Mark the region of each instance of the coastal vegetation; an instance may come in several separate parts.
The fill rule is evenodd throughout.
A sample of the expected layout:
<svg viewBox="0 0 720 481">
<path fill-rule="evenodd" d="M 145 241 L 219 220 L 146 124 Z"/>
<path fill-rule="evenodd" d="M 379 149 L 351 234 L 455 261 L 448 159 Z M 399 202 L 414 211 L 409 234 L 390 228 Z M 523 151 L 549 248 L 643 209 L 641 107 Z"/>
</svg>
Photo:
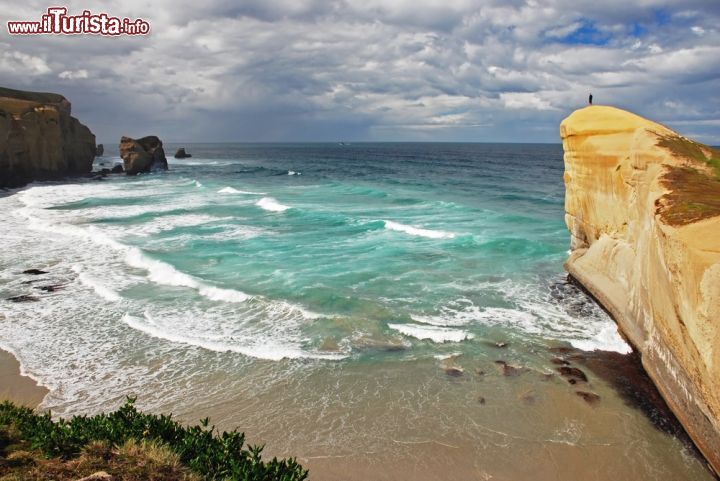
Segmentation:
<svg viewBox="0 0 720 481">
<path fill-rule="evenodd" d="M 36 414 L 33 410 L 6 402 L 0 404 L 0 480 L 11 481 L 50 479 L 77 479 L 103 470 L 114 479 L 131 480 L 148 479 L 159 480 L 188 480 L 299 481 L 307 478 L 308 472 L 293 459 L 262 460 L 262 446 L 246 445 L 244 434 L 235 430 L 219 432 L 205 418 L 199 425 L 185 426 L 173 419 L 171 415 L 157 415 L 140 412 L 134 405 L 134 398 L 128 398 L 127 402 L 114 412 L 92 416 L 75 416 L 68 420 L 53 420 L 50 413 Z"/>
<path fill-rule="evenodd" d="M 666 174 L 662 177 L 662 183 L 671 191 L 661 198 L 661 214 L 667 223 L 674 226 L 684 225 L 720 215 L 720 151 L 677 135 L 662 135 L 657 145 L 669 151 L 677 158 L 684 159 L 688 162 L 687 166 L 668 166 Z"/>
</svg>

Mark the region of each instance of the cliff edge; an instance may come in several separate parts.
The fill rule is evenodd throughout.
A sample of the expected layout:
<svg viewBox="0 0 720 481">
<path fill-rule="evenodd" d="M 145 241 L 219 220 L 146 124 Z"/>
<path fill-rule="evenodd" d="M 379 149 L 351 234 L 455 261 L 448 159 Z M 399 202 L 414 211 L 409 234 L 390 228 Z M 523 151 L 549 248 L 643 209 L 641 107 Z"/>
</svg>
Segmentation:
<svg viewBox="0 0 720 481">
<path fill-rule="evenodd" d="M 604 106 L 590 106 L 574 112 L 561 123 L 560 130 L 564 151 L 566 198 L 565 203 L 566 223 L 571 233 L 571 254 L 565 265 L 568 272 L 586 287 L 611 313 L 625 336 L 641 355 L 643 365 L 668 403 L 715 471 L 720 473 L 720 152 L 685 138 L 666 127 L 620 109 Z"/>
<path fill-rule="evenodd" d="M 96 151 L 95 137 L 88 128 L 71 115 L 71 103 L 64 97 L 57 94 L 20 91 L 0 87 L 0 188 L 21 186 L 31 181 L 51 179 L 90 172 Z"/>
</svg>

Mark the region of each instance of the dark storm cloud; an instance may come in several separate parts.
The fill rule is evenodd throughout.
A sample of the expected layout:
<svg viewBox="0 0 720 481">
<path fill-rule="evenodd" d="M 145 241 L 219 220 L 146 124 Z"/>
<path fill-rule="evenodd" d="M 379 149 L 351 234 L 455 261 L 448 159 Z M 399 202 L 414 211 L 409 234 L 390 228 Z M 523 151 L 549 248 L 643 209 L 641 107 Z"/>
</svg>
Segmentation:
<svg viewBox="0 0 720 481">
<path fill-rule="evenodd" d="M 161 2 L 124 1 L 69 3 L 71 13 L 87 10 L 150 20 L 152 35 L 138 38 L 58 37 L 54 36 L 14 37 L 0 33 L 0 83 L 18 88 L 59 91 L 72 100 L 75 113 L 105 141 L 114 143 L 121 134 L 141 135 L 152 131 L 169 140 L 454 140 L 557 141 L 557 123 L 573 109 L 583 104 L 591 89 L 599 102 L 623 106 L 711 142 L 719 142 L 720 94 L 720 2 L 697 0 L 670 2 L 666 0 L 533 1 L 366 0 L 362 2 L 306 0 L 200 2 L 185 0 Z M 0 7 L 8 20 L 37 19 L 49 4 L 33 0 L 20 5 L 0 0 Z"/>
</svg>

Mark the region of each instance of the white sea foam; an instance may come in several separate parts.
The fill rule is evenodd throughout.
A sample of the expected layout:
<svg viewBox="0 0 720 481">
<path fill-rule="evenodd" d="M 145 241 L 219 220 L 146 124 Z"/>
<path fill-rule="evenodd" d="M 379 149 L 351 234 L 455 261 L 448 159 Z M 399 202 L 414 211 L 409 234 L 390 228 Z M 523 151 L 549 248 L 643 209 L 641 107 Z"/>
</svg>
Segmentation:
<svg viewBox="0 0 720 481">
<path fill-rule="evenodd" d="M 385 228 L 391 230 L 405 233 L 411 235 L 435 239 L 450 238 L 454 238 L 456 234 L 440 230 L 433 230 L 420 228 L 387 220 L 383 220 Z"/>
<path fill-rule="evenodd" d="M 267 211 L 276 212 L 283 212 L 291 207 L 284 205 L 280 203 L 275 199 L 271 197 L 264 197 L 257 202 L 256 201 L 256 205 Z"/>
<path fill-rule="evenodd" d="M 411 315 L 414 321 L 423 324 L 442 327 L 471 325 L 477 323 L 492 326 L 510 327 L 534 336 L 565 341 L 580 349 L 587 350 L 605 350 L 626 353 L 631 352 L 631 348 L 620 336 L 614 323 L 598 306 L 592 305 L 590 313 L 580 320 L 570 313 L 562 301 L 555 299 L 537 285 L 516 283 L 509 280 L 496 283 L 488 283 L 477 287 L 490 291 L 494 290 L 503 296 L 510 307 L 477 306 L 471 299 L 462 298 L 449 302 L 440 308 L 437 314 Z"/>
<path fill-rule="evenodd" d="M 454 353 L 444 354 L 438 354 L 433 356 L 433 358 L 439 360 L 443 361 L 451 359 L 453 359 L 462 355 L 462 353 L 460 352 L 452 352 Z"/>
<path fill-rule="evenodd" d="M 73 270 L 78 273 L 78 280 L 84 285 L 94 290 L 99 296 L 108 301 L 115 302 L 122 300 L 122 297 L 114 290 L 106 286 L 99 280 L 84 273 L 76 266 L 74 266 Z"/>
<path fill-rule="evenodd" d="M 196 180 L 195 179 L 194 183 L 197 188 L 198 186 L 198 188 L 203 186 L 203 184 Z"/>
<path fill-rule="evenodd" d="M 291 176 L 296 175 L 303 175 L 299 172 L 297 172 L 295 171 L 289 170 L 287 175 Z"/>
<path fill-rule="evenodd" d="M 452 342 L 460 342 L 468 339 L 472 339 L 474 335 L 464 330 L 442 327 L 421 325 L 417 324 L 388 324 L 389 328 L 396 330 L 407 336 L 413 337 L 422 340 L 430 340 L 437 343 Z"/>
<path fill-rule="evenodd" d="M 271 231 L 266 229 L 250 226 L 241 225 L 223 224 L 216 227 L 222 227 L 221 231 L 210 234 L 203 234 L 203 238 L 207 240 L 225 241 L 234 240 L 246 240 L 270 233 Z"/>
<path fill-rule="evenodd" d="M 174 267 L 167 263 L 147 257 L 138 248 L 132 247 L 127 247 L 125 260 L 130 266 L 146 270 L 148 273 L 148 278 L 155 283 L 170 286 L 186 287 L 197 290 L 199 294 L 211 300 L 236 303 L 245 301 L 253 297 L 237 290 L 220 288 L 208 285 L 188 274 L 179 271 Z"/>
<path fill-rule="evenodd" d="M 601 350 L 608 351 L 614 351 L 623 354 L 629 354 L 632 350 L 631 346 L 620 336 L 617 327 L 613 324 L 606 324 L 590 338 L 586 339 L 568 339 L 568 342 L 576 348 L 587 351 Z"/>
<path fill-rule="evenodd" d="M 172 286 L 185 287 L 197 290 L 199 294 L 211 300 L 226 302 L 243 302 L 252 297 L 238 290 L 219 288 L 205 283 L 188 274 L 179 271 L 170 264 L 150 258 L 143 253 L 139 248 L 127 246 L 115 240 L 94 226 L 83 228 L 78 226 L 44 220 L 33 216 L 31 211 L 27 209 L 20 209 L 30 222 L 31 226 L 39 230 L 84 238 L 97 245 L 109 248 L 123 254 L 125 262 L 130 266 L 147 271 L 149 280 L 158 284 Z M 113 297 L 112 293 L 104 292 L 104 294 Z"/>
<path fill-rule="evenodd" d="M 130 327 L 156 338 L 163 339 L 171 342 L 190 345 L 217 352 L 236 352 L 247 356 L 275 361 L 286 359 L 309 358 L 335 360 L 344 359 L 346 355 L 340 354 L 314 353 L 305 351 L 290 340 L 279 340 L 258 336 L 204 336 L 180 331 L 176 329 L 170 329 L 146 310 L 142 319 L 126 313 L 121 319 Z M 172 319 L 174 324 L 176 319 Z"/>
<path fill-rule="evenodd" d="M 129 225 L 109 226 L 105 228 L 116 232 L 121 235 L 130 234 L 144 237 L 172 230 L 178 228 L 199 226 L 215 222 L 231 220 L 233 217 L 219 217 L 201 214 L 184 214 L 180 215 L 168 215 L 156 217 L 146 222 L 134 225 Z"/>
<path fill-rule="evenodd" d="M 245 302 L 252 297 L 240 291 L 230 289 L 226 289 L 214 287 L 200 287 L 199 293 L 210 300 L 235 303 Z"/>
<path fill-rule="evenodd" d="M 263 192 L 255 192 L 239 190 L 229 186 L 219 189 L 217 193 L 222 194 L 233 194 L 254 195 L 265 195 L 265 193 Z"/>
</svg>

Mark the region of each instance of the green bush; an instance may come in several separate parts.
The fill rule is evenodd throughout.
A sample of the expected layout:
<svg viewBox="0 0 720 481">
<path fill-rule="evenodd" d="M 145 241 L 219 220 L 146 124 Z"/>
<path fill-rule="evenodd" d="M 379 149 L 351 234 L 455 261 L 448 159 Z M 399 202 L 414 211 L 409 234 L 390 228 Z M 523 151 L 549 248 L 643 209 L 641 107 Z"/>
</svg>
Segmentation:
<svg viewBox="0 0 720 481">
<path fill-rule="evenodd" d="M 131 439 L 156 441 L 165 444 L 179 456 L 181 463 L 208 480 L 277 481 L 301 481 L 307 478 L 308 472 L 293 459 L 273 459 L 264 463 L 261 458 L 262 446 L 248 446 L 244 449 L 244 434 L 236 431 L 220 433 L 210 426 L 207 418 L 198 425 L 186 427 L 172 419 L 170 415 L 156 415 L 139 412 L 134 405 L 135 398 L 128 398 L 127 402 L 115 412 L 93 416 L 76 416 L 69 420 L 52 421 L 50 413 L 39 415 L 27 408 L 16 406 L 9 402 L 0 403 L 0 426 L 13 426 L 26 441 L 35 449 L 41 450 L 46 456 L 67 459 L 77 456 L 83 447 L 93 441 L 103 441 L 119 446 Z"/>
</svg>

